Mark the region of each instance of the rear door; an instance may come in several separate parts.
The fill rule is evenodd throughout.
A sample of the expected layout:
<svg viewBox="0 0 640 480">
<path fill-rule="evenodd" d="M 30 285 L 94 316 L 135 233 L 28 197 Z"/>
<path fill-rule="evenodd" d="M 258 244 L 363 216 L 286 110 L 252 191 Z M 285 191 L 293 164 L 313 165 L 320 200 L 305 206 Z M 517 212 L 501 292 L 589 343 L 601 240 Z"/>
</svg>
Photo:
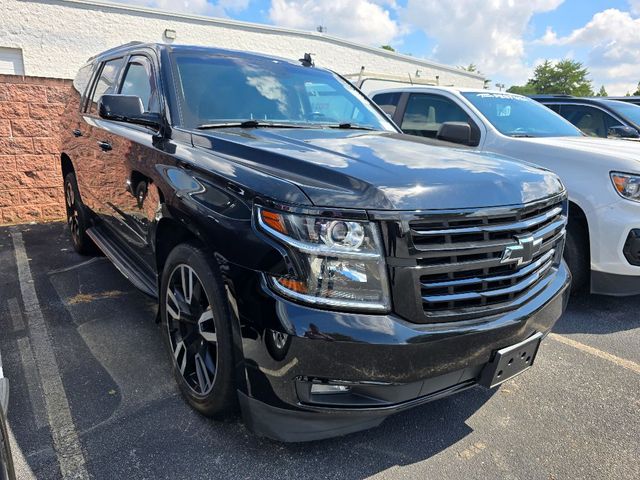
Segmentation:
<svg viewBox="0 0 640 480">
<path fill-rule="evenodd" d="M 113 142 L 113 136 L 103 129 L 101 125 L 103 121 L 98 116 L 98 102 L 102 95 L 116 93 L 118 80 L 124 61 L 124 57 L 118 57 L 102 61 L 98 66 L 98 72 L 94 77 L 93 84 L 85 104 L 82 108 L 82 124 L 79 128 L 78 140 L 82 151 L 79 159 L 75 164 L 76 173 L 80 187 L 83 202 L 88 206 L 102 219 L 109 219 L 111 212 L 107 203 L 114 186 L 114 182 L 111 172 L 111 146 Z"/>
</svg>

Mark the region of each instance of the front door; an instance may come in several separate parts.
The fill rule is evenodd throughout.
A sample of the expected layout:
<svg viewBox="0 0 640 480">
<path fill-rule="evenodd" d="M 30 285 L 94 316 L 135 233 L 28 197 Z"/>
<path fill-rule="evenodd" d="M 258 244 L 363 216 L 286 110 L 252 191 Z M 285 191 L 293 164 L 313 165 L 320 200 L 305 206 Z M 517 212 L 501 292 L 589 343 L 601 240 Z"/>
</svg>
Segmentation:
<svg viewBox="0 0 640 480">
<path fill-rule="evenodd" d="M 153 262 L 149 231 L 159 204 L 159 196 L 153 181 L 155 174 L 154 166 L 161 156 L 161 152 L 155 145 L 158 141 L 157 131 L 153 128 L 129 123 L 99 120 L 101 134 L 110 144 L 110 149 L 104 155 L 108 160 L 111 181 L 105 186 L 104 197 L 109 211 L 110 225 L 117 235 L 132 251 L 151 266 Z M 146 112 L 161 113 L 158 84 L 152 59 L 145 54 L 133 54 L 127 59 L 117 92 L 119 94 L 136 96 L 140 98 Z"/>
</svg>

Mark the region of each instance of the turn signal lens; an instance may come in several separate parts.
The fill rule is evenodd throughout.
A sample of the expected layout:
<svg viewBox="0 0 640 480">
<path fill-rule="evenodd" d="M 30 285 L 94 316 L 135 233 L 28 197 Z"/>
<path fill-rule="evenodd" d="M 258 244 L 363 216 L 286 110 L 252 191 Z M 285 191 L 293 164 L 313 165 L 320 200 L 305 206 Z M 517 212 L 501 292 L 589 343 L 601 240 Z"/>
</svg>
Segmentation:
<svg viewBox="0 0 640 480">
<path fill-rule="evenodd" d="M 285 288 L 294 292 L 299 293 L 307 293 L 307 285 L 303 282 L 282 277 L 275 280 Z"/>
<path fill-rule="evenodd" d="M 282 215 L 278 213 L 266 210 L 260 210 L 261 220 L 267 225 L 277 231 L 281 233 L 286 234 L 287 232 Z"/>
<path fill-rule="evenodd" d="M 611 177 L 612 183 L 618 194 L 625 198 L 640 202 L 640 175 L 626 174 L 622 173 L 612 172 Z"/>
</svg>

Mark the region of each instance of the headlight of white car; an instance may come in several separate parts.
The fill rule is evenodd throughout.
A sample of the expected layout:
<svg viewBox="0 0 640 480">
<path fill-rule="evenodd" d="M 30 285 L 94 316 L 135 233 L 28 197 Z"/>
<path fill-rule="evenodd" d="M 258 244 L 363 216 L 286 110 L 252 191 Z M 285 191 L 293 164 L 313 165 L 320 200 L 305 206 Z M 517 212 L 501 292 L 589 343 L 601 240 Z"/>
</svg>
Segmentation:
<svg viewBox="0 0 640 480">
<path fill-rule="evenodd" d="M 635 201 L 640 202 L 640 175 L 626 174 L 617 172 L 613 172 L 610 174 L 615 190 L 623 197 Z"/>
<path fill-rule="evenodd" d="M 377 225 L 371 222 L 346 219 L 327 218 L 310 215 L 293 214 L 258 208 L 257 217 L 259 228 L 289 247 L 291 252 L 298 259 L 295 277 L 268 277 L 271 288 L 285 297 L 318 306 L 380 312 L 388 312 L 390 305 L 389 291 L 381 237 Z"/>
</svg>

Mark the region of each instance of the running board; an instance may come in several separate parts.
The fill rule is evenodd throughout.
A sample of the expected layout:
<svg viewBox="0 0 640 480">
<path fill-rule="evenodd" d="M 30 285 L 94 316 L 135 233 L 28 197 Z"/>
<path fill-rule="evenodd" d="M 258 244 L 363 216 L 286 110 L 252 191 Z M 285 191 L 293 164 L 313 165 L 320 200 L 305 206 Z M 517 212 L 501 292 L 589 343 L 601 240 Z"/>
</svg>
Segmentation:
<svg viewBox="0 0 640 480">
<path fill-rule="evenodd" d="M 148 275 L 135 266 L 134 262 L 132 262 L 129 255 L 120 247 L 113 242 L 109 240 L 108 236 L 101 232 L 98 227 L 92 227 L 86 230 L 87 234 L 96 245 L 114 265 L 133 285 L 144 293 L 155 298 L 158 298 L 156 283 L 153 278 Z"/>
</svg>

